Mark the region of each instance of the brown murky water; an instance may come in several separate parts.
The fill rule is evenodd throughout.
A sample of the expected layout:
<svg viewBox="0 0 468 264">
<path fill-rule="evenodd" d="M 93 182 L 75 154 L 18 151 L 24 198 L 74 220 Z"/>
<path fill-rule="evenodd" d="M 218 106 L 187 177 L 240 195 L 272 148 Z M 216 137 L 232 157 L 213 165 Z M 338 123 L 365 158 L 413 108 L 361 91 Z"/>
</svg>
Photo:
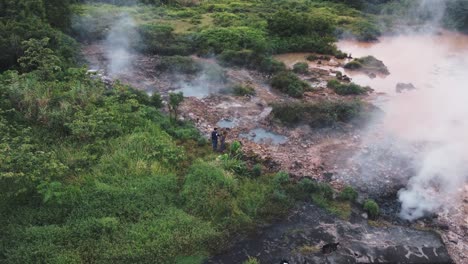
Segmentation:
<svg viewBox="0 0 468 264">
<path fill-rule="evenodd" d="M 370 86 L 378 92 L 386 93 L 388 100 L 379 104 L 387 114 L 385 122 L 386 128 L 402 137 L 414 140 L 420 139 L 423 129 L 430 135 L 424 139 L 439 140 L 446 137 L 447 133 L 460 139 L 468 139 L 467 127 L 464 123 L 468 114 L 468 106 L 465 102 L 468 97 L 468 36 L 450 32 L 443 32 L 438 35 L 404 35 L 392 37 L 385 37 L 376 43 L 362 43 L 351 41 L 342 41 L 337 44 L 340 49 L 357 57 L 372 55 L 386 63 L 391 75 L 372 79 L 365 75 L 350 71 L 344 71 L 358 84 Z M 395 91 L 398 83 L 412 83 L 417 90 L 405 91 L 400 94 Z"/>
</svg>

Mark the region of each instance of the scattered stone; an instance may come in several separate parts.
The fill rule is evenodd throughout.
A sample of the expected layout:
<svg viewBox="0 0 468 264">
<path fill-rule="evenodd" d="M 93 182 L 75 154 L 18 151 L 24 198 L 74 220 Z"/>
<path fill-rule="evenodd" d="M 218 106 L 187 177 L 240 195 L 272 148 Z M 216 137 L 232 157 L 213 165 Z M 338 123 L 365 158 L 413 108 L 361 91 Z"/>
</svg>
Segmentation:
<svg viewBox="0 0 468 264">
<path fill-rule="evenodd" d="M 411 83 L 398 83 L 396 86 L 396 92 L 398 93 L 400 93 L 405 90 L 411 91 L 409 90 L 414 90 L 417 88 Z"/>
</svg>

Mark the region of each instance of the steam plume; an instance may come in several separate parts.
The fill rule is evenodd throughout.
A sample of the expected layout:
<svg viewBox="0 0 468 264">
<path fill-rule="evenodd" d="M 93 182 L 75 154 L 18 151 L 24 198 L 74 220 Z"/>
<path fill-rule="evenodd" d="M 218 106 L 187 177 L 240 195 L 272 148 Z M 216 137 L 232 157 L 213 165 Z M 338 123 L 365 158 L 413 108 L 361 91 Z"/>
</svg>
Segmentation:
<svg viewBox="0 0 468 264">
<path fill-rule="evenodd" d="M 138 34 L 134 20 L 127 14 L 124 14 L 113 24 L 104 42 L 105 50 L 105 56 L 108 62 L 107 71 L 111 77 L 120 73 L 131 71 L 130 70 L 134 59 L 132 47 L 132 43 L 139 40 Z"/>
</svg>

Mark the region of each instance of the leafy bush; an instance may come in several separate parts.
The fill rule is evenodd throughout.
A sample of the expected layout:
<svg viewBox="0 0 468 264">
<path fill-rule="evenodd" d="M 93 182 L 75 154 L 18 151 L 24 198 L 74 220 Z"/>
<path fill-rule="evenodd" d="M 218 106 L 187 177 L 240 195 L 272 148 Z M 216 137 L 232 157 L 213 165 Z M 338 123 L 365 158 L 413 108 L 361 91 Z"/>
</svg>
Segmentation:
<svg viewBox="0 0 468 264">
<path fill-rule="evenodd" d="M 217 13 L 213 14 L 213 21 L 214 25 L 220 26 L 223 27 L 229 27 L 234 25 L 241 19 L 239 15 L 231 13 L 223 12 L 219 12 L 221 13 Z"/>
<path fill-rule="evenodd" d="M 262 165 L 260 164 L 255 164 L 252 169 L 252 176 L 256 177 L 260 177 L 262 174 Z"/>
<path fill-rule="evenodd" d="M 166 55 L 188 55 L 194 52 L 192 48 L 193 44 L 190 37 L 182 35 L 175 35 L 173 32 L 174 30 L 172 26 L 165 24 L 146 24 L 138 26 L 138 31 L 141 41 L 132 44 L 135 46 L 136 44 L 136 49 L 146 53 Z"/>
<path fill-rule="evenodd" d="M 324 127 L 331 126 L 339 122 L 349 122 L 355 118 L 358 118 L 362 112 L 362 103 L 358 101 L 354 101 L 350 102 L 346 101 L 321 101 L 323 102 L 312 103 L 294 102 L 273 104 L 272 116 L 287 124 L 292 124 L 304 123 L 309 125 L 312 127 Z"/>
<path fill-rule="evenodd" d="M 237 96 L 250 96 L 255 95 L 255 90 L 253 87 L 244 85 L 235 85 L 232 89 L 233 94 Z"/>
<path fill-rule="evenodd" d="M 308 14 L 304 13 L 298 13 L 285 10 L 280 10 L 274 14 L 268 20 L 268 25 L 267 27 L 270 32 L 279 36 L 285 37 L 307 35 L 315 34 L 324 36 L 328 35 L 332 35 L 334 30 L 334 26 L 330 20 L 323 16 L 312 16 Z"/>
<path fill-rule="evenodd" d="M 267 50 L 267 43 L 265 35 L 261 30 L 255 29 L 248 27 L 228 27 L 226 28 L 218 28 L 206 29 L 196 34 L 195 39 L 199 53 L 204 54 L 211 54 L 209 53 L 219 54 L 227 50 L 233 50 L 237 51 L 245 49 L 250 49 L 256 52 L 262 52 Z"/>
<path fill-rule="evenodd" d="M 309 84 L 303 81 L 293 73 L 288 71 L 284 71 L 277 74 L 272 77 L 271 82 L 271 86 L 276 89 L 293 97 L 297 97 L 298 98 L 302 97 L 304 92 L 310 88 Z"/>
<path fill-rule="evenodd" d="M 219 223 L 232 216 L 234 209 L 229 201 L 232 197 L 237 185 L 236 181 L 231 177 L 224 174 L 223 170 L 217 167 L 201 161 L 199 161 L 191 166 L 187 175 L 186 176 L 182 191 L 182 197 L 184 200 L 185 208 L 190 212 L 206 219 L 214 220 Z"/>
<path fill-rule="evenodd" d="M 363 205 L 364 210 L 368 212 L 369 216 L 371 219 L 375 219 L 378 217 L 379 213 L 379 207 L 378 205 L 375 201 L 371 199 L 367 199 L 364 203 L 364 207 Z"/>
<path fill-rule="evenodd" d="M 260 264 L 260 263 L 256 258 L 250 257 L 249 258 L 247 261 L 243 262 L 243 264 Z"/>
<path fill-rule="evenodd" d="M 357 95 L 366 94 L 369 89 L 370 91 L 370 88 L 366 87 L 366 88 L 361 86 L 354 83 L 344 84 L 340 83 L 338 80 L 334 79 L 329 81 L 328 80 L 327 87 L 328 87 L 334 90 L 337 94 L 342 95 Z"/>
<path fill-rule="evenodd" d="M 344 65 L 344 68 L 354 70 L 360 69 L 364 66 L 358 61 L 354 60 L 350 62 L 349 62 Z"/>
<path fill-rule="evenodd" d="M 373 41 L 377 40 L 381 33 L 378 26 L 374 23 L 373 23 L 366 21 L 361 21 L 357 23 L 355 23 L 352 27 L 352 33 L 356 36 L 358 40 L 363 41 Z"/>
<path fill-rule="evenodd" d="M 355 190 L 350 186 L 346 186 L 339 194 L 339 198 L 343 200 L 347 200 L 353 202 L 358 198 L 358 194 L 356 190 Z"/>
<path fill-rule="evenodd" d="M 244 67 L 262 72 L 269 73 L 274 73 L 286 70 L 286 66 L 281 62 L 276 60 L 270 56 L 266 56 L 255 52 L 251 50 L 243 50 L 239 51 L 227 50 L 220 54 L 219 59 L 221 63 L 227 66 L 237 66 Z"/>
<path fill-rule="evenodd" d="M 293 71 L 296 73 L 303 74 L 307 73 L 309 69 L 309 65 L 307 63 L 303 62 L 299 62 L 293 65 Z"/>
<path fill-rule="evenodd" d="M 372 56 L 366 56 L 364 57 L 358 58 L 346 64 L 345 64 L 344 68 L 349 69 L 356 70 L 360 69 L 371 72 L 376 72 L 384 74 L 389 74 L 388 68 L 385 66 L 383 62 L 379 60 Z"/>
<path fill-rule="evenodd" d="M 312 54 L 310 55 L 309 55 L 305 58 L 309 61 L 314 61 L 319 59 L 319 56 L 315 55 L 316 54 Z"/>
</svg>

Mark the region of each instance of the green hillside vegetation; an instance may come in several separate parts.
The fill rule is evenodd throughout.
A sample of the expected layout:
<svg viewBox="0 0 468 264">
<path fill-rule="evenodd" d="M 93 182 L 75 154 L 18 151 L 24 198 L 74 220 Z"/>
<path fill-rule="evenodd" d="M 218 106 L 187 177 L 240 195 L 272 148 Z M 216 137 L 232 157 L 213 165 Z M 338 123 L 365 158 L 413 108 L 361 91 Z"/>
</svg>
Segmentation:
<svg viewBox="0 0 468 264">
<path fill-rule="evenodd" d="M 203 67 L 187 55 L 213 56 L 224 66 L 246 68 L 259 71 L 272 79 L 272 87 L 299 99 L 310 88 L 282 63 L 273 59 L 272 54 L 287 52 L 312 52 L 327 55 L 343 55 L 334 44 L 339 35 L 351 33 L 363 40 L 374 40 L 380 33 L 375 23 L 376 15 L 367 12 L 362 1 L 288 0 L 237 1 L 219 0 L 145 0 L 136 1 L 112 0 L 93 1 L 75 0 L 0 0 L 0 176 L 0 263 L 202 263 L 206 258 L 226 249 L 232 238 L 286 213 L 297 200 L 312 201 L 346 219 L 356 194 L 349 190 L 336 200 L 329 186 L 308 181 L 294 182 L 286 172 L 270 172 L 257 160 L 253 166 L 244 154 L 239 142 L 232 142 L 226 154 L 213 153 L 206 140 L 190 122 L 177 120 L 177 107 L 184 98 L 179 94 L 171 94 L 167 99 L 157 93 L 150 96 L 121 83 L 105 84 L 96 76 L 88 72 L 80 55 L 80 44 L 105 39 L 110 27 L 117 19 L 128 16 L 134 18 L 139 38 L 132 38 L 131 47 L 144 54 L 159 55 L 160 61 L 155 70 L 195 75 Z M 350 122 L 361 115 L 363 105 L 358 101 L 326 101 L 314 103 L 303 102 L 274 104 L 273 117 L 288 125 L 304 123 L 314 127 L 332 126 L 338 122 Z M 236 95 L 252 95 L 252 88 L 239 86 L 232 89 Z M 457 29 L 463 24 L 463 14 L 458 14 L 450 24 Z M 169 100 L 170 116 L 159 108 L 164 106 L 162 99 Z M 366 210 L 376 218 L 378 207 L 366 206 Z M 344 93 L 361 93 L 361 89 L 354 87 L 344 89 Z M 223 70 L 216 68 L 216 76 Z M 449 10 L 458 10 L 455 4 Z"/>
<path fill-rule="evenodd" d="M 157 256 L 159 263 L 174 263 L 181 259 L 202 259 L 223 246 L 231 233 L 252 228 L 256 223 L 285 211 L 292 204 L 283 186 L 290 181 L 280 182 L 273 176 L 252 174 L 242 159 L 242 153 L 235 143 L 230 154 L 218 159 L 206 144 L 200 145 L 200 135 L 191 124 L 172 121 L 155 107 L 155 101 L 144 93 L 117 83 L 110 87 L 91 77 L 81 68 L 62 68 L 57 64 L 60 60 L 43 40 L 39 43 L 32 41 L 25 43 L 27 53 L 20 58 L 22 68 L 32 70 L 26 73 L 10 71 L 0 74 L 0 127 L 2 135 L 0 143 L 0 181 L 1 195 L 0 260 L 10 263 L 152 263 Z"/>
</svg>

